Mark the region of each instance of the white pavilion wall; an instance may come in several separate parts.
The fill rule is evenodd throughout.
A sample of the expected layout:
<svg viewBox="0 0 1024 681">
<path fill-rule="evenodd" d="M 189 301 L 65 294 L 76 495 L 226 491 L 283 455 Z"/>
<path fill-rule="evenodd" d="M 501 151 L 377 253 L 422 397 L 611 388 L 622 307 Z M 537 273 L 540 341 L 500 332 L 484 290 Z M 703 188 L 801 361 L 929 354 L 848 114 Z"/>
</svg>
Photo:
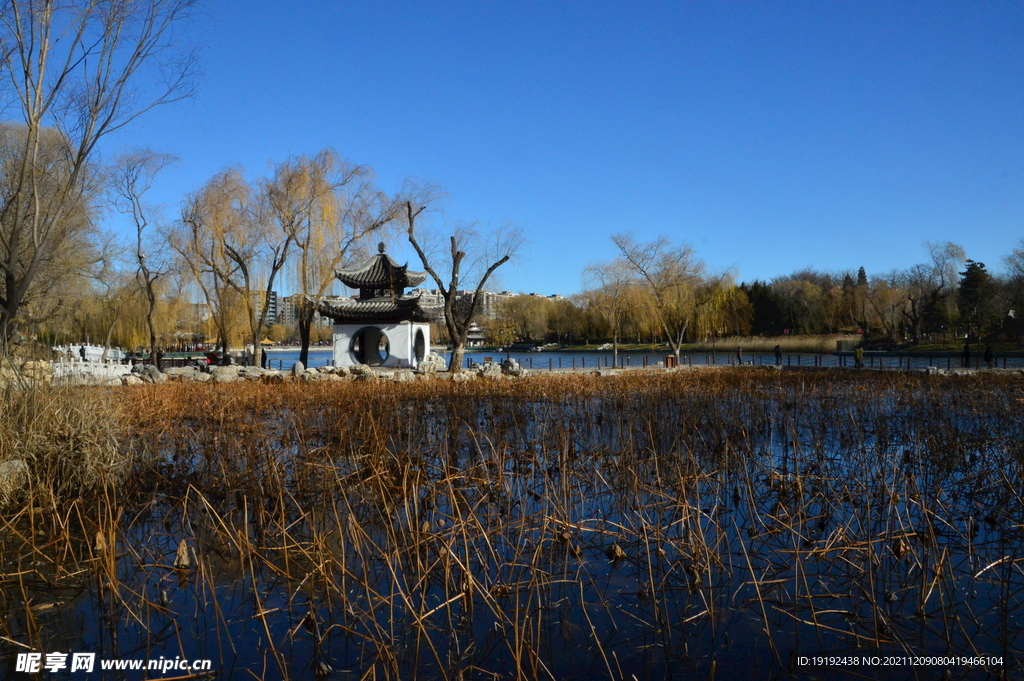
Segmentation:
<svg viewBox="0 0 1024 681">
<path fill-rule="evenodd" d="M 416 331 L 422 331 L 425 349 L 424 356 L 430 352 L 430 324 L 415 322 L 401 322 L 392 324 L 342 324 L 333 326 L 333 366 L 355 366 L 361 364 L 352 350 L 353 339 L 359 331 L 367 327 L 379 329 L 387 338 L 390 346 L 389 357 L 378 366 L 390 368 L 416 368 L 418 362 L 415 356 Z"/>
</svg>

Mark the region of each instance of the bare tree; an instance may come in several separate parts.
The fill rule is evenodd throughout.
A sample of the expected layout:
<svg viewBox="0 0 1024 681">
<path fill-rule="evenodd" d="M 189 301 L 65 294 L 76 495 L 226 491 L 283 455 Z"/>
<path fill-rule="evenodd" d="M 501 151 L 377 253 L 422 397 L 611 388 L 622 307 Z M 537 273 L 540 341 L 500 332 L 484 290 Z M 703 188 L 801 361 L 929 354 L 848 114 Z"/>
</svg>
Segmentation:
<svg viewBox="0 0 1024 681">
<path fill-rule="evenodd" d="M 655 314 L 678 362 L 682 344 L 689 329 L 697 303 L 694 295 L 704 276 L 705 264 L 697 258 L 692 248 L 685 244 L 676 246 L 663 236 L 650 243 L 637 243 L 629 233 L 615 235 L 611 238 L 621 253 L 621 257 L 653 297 Z"/>
<path fill-rule="evenodd" d="M 8 340 L 22 328 L 14 313 L 20 309 L 32 324 L 60 312 L 62 292 L 73 293 L 76 286 L 80 287 L 100 258 L 98 254 L 99 233 L 95 223 L 101 184 L 99 175 L 91 165 L 82 170 L 73 199 L 54 209 L 54 203 L 59 200 L 68 170 L 65 160 L 68 152 L 66 140 L 52 128 L 41 133 L 34 163 L 34 181 L 29 188 L 21 188 L 20 181 L 25 152 L 24 145 L 27 127 L 19 125 L 0 125 L 0 327 L 0 358 Z M 52 224 L 44 244 L 33 230 L 18 228 L 14 208 L 18 200 L 27 202 L 26 210 L 33 215 L 47 212 Z"/>
<path fill-rule="evenodd" d="M 136 281 L 147 302 L 146 320 L 149 337 L 150 361 L 155 364 L 157 349 L 157 337 L 154 320 L 157 303 L 157 282 L 170 271 L 170 262 L 161 247 L 153 247 L 151 230 L 152 208 L 144 202 L 144 195 L 150 188 L 157 173 L 177 161 L 176 157 L 146 149 L 140 149 L 119 154 L 110 172 L 110 182 L 115 195 L 114 203 L 119 211 L 130 216 L 136 232 L 134 255 L 136 263 Z"/>
<path fill-rule="evenodd" d="M 424 268 L 437 284 L 444 301 L 445 324 L 453 347 L 448 369 L 452 373 L 460 372 L 470 326 L 479 314 L 482 305 L 484 288 L 495 271 L 513 257 L 524 243 L 520 228 L 505 226 L 483 238 L 471 227 L 462 227 L 449 237 L 449 249 L 435 249 L 430 253 L 416 236 L 415 227 L 416 220 L 426 209 L 436 193 L 428 191 L 420 194 L 417 200 L 408 199 L 404 201 L 404 217 L 406 221 L 408 239 L 420 258 Z M 479 276 L 475 288 L 460 301 L 460 287 L 463 277 L 472 280 L 475 276 Z M 442 278 L 432 263 L 444 263 L 451 276 Z M 473 248 L 477 254 L 476 260 L 467 261 L 467 248 Z"/>
<path fill-rule="evenodd" d="M 1011 254 L 1004 258 L 1007 274 L 1006 285 L 1009 302 L 1013 309 L 1016 316 L 1024 313 L 1024 269 L 1024 239 Z"/>
<path fill-rule="evenodd" d="M 14 321 L 33 282 L 47 260 L 69 237 L 65 219 L 80 204 L 87 168 L 100 140 L 155 106 L 190 95 L 194 84 L 194 53 L 183 52 L 173 30 L 189 13 L 195 0 L 71 0 L 61 3 L 50 0 L 5 0 L 0 22 L 0 99 L 13 103 L 25 128 L 11 184 L 0 193 L 0 272 L 5 280 L 0 303 L 0 351 L 4 350 Z M 64 143 L 59 172 L 44 172 L 41 155 L 47 126 L 53 126 Z"/>
</svg>

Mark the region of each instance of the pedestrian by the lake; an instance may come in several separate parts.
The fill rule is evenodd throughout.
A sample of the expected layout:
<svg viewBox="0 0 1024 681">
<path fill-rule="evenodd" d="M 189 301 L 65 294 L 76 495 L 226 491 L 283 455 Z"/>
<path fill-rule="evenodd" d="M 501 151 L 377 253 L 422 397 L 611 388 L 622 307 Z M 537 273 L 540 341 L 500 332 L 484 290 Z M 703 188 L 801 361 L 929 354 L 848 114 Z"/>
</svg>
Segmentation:
<svg viewBox="0 0 1024 681">
<path fill-rule="evenodd" d="M 859 369 L 863 367 L 863 349 L 861 345 L 857 345 L 853 351 L 853 355 L 855 362 L 855 368 Z"/>
<path fill-rule="evenodd" d="M 994 354 L 991 345 L 986 345 L 984 352 L 984 360 L 988 369 L 993 368 L 994 360 Z"/>
<path fill-rule="evenodd" d="M 775 365 L 782 365 L 782 353 L 780 345 L 776 345 L 774 349 L 775 361 Z"/>
<path fill-rule="evenodd" d="M 970 368 L 971 352 L 969 343 L 965 343 L 962 353 L 962 364 L 964 368 Z"/>
<path fill-rule="evenodd" d="M 736 351 L 737 364 L 742 366 L 743 362 L 743 352 L 741 346 L 737 346 Z"/>
<path fill-rule="evenodd" d="M 86 349 L 84 344 L 80 347 L 79 352 L 82 363 L 86 361 Z"/>
</svg>

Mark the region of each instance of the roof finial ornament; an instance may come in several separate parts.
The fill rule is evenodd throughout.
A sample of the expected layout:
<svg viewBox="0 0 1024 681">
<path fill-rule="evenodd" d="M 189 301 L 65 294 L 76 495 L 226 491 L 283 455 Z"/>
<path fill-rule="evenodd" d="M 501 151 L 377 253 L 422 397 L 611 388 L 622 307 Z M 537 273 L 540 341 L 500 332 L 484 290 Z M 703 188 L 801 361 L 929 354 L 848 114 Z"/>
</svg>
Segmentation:
<svg viewBox="0 0 1024 681">
<path fill-rule="evenodd" d="M 384 242 L 379 242 L 378 246 L 378 250 L 382 255 L 385 251 L 385 246 Z"/>
</svg>

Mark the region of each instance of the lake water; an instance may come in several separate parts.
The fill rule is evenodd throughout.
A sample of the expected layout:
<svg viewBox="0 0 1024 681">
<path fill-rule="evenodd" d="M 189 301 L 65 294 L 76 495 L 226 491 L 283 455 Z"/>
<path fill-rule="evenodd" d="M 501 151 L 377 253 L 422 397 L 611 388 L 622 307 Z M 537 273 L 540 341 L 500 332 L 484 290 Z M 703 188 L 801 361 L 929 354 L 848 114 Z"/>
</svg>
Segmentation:
<svg viewBox="0 0 1024 681">
<path fill-rule="evenodd" d="M 188 398 L 171 422 L 132 435 L 156 461 L 137 475 L 140 490 L 95 515 L 117 519 L 118 549 L 113 557 L 98 551 L 92 525 L 81 538 L 75 529 L 97 509 L 77 506 L 71 541 L 57 540 L 71 515 L 20 513 L 0 536 L 1 678 L 16 678 L 11 661 L 30 644 L 46 652 L 92 651 L 104 658 L 210 658 L 221 679 L 512 679 L 529 679 L 858 678 L 1021 678 L 1024 673 L 1024 534 L 1021 530 L 1024 425 L 1018 383 L 1009 377 L 936 377 L 906 374 L 685 372 L 576 381 L 381 384 L 372 391 L 357 383 L 238 387 L 234 394 L 170 385 Z M 799 662 L 819 654 L 860 661 L 841 670 Z M 173 568 L 182 540 L 195 557 L 188 569 Z M 138 409 L 144 422 L 157 402 Z M 22 544 L 38 536 L 39 550 Z"/>
<path fill-rule="evenodd" d="M 488 360 L 501 361 L 509 357 L 517 360 L 525 368 L 539 370 L 591 369 L 612 366 L 614 356 L 609 352 L 504 352 L 471 350 L 465 356 L 466 366 Z M 960 356 L 899 356 L 882 353 L 866 353 L 864 360 L 866 367 L 885 368 L 958 368 L 962 365 Z M 782 360 L 783 366 L 853 367 L 853 358 L 848 355 L 841 356 L 828 353 L 784 353 Z M 736 353 L 685 353 L 681 360 L 687 364 L 727 366 L 737 364 Z M 664 361 L 666 355 L 662 354 L 620 352 L 619 357 L 620 366 L 627 367 L 651 366 Z M 274 349 L 267 353 L 272 368 L 290 369 L 300 356 L 297 349 Z M 310 349 L 309 367 L 330 366 L 334 352 L 327 347 Z M 743 363 L 757 365 L 772 365 L 777 361 L 772 353 L 743 353 Z M 1024 368 L 1024 356 L 997 357 L 997 367 Z M 972 368 L 984 368 L 984 362 L 976 355 L 971 361 Z M 440 352 L 448 360 L 450 352 Z"/>
</svg>

